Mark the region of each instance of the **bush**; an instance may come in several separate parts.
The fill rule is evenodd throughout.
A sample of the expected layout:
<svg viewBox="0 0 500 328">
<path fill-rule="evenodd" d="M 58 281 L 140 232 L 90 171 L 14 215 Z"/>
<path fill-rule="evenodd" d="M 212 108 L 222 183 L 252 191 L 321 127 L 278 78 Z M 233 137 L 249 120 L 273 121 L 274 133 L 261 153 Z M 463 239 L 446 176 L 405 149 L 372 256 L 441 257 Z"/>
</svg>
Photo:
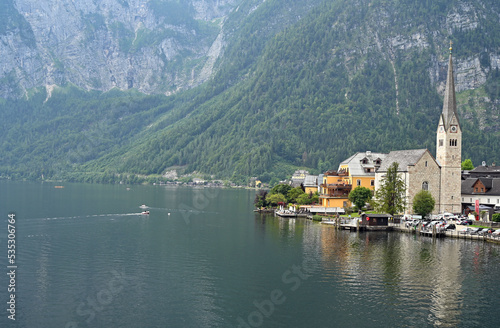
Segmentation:
<svg viewBox="0 0 500 328">
<path fill-rule="evenodd" d="M 493 213 L 492 220 L 492 221 L 496 222 L 500 222 L 500 213 L 495 213 L 494 215 Z"/>
<path fill-rule="evenodd" d="M 322 216 L 318 215 L 314 215 L 313 217 L 313 221 L 320 221 L 321 223 L 322 219 Z"/>
</svg>

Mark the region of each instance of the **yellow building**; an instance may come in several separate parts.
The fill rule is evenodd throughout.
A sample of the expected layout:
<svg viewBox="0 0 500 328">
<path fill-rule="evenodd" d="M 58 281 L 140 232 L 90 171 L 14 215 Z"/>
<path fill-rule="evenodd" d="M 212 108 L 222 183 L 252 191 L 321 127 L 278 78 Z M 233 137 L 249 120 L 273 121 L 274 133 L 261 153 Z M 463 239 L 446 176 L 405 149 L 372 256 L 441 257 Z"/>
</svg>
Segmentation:
<svg viewBox="0 0 500 328">
<path fill-rule="evenodd" d="M 349 175 L 348 171 L 344 170 L 335 171 L 331 170 L 324 173 L 322 182 L 320 186 L 320 192 L 319 197 L 321 206 L 325 207 L 334 207 L 341 208 L 350 207 L 351 205 L 350 201 L 348 200 L 348 196 L 353 186 L 349 182 Z"/>
<path fill-rule="evenodd" d="M 372 153 L 370 150 L 365 152 L 359 152 L 340 163 L 339 167 L 339 171 L 343 170 L 348 172 L 348 181 L 354 188 L 360 186 L 365 187 L 371 190 L 375 190 L 375 171 L 379 168 L 387 154 L 383 153 Z"/>
<path fill-rule="evenodd" d="M 312 193 L 313 194 L 318 191 L 318 176 L 311 175 L 307 175 L 304 180 L 303 186 L 305 190 L 305 193 L 309 195 L 310 194 Z"/>
</svg>

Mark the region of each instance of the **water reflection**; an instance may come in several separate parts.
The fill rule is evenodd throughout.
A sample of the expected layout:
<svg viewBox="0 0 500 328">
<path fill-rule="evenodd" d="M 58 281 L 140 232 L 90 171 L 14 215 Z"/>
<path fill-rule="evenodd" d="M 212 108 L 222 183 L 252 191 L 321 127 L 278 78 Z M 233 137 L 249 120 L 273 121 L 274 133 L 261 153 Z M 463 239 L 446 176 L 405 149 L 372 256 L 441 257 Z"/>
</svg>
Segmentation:
<svg viewBox="0 0 500 328">
<path fill-rule="evenodd" d="M 4 184 L 0 183 L 0 203 L 19 210 L 18 238 L 19 242 L 19 307 L 22 311 L 18 327 L 64 327 L 69 322 L 76 322 L 78 326 L 145 327 L 238 327 L 238 316 L 248 321 L 249 315 L 260 311 L 256 305 L 270 300 L 272 291 L 281 290 L 286 301 L 275 304 L 272 314 L 262 315 L 263 327 L 498 327 L 500 316 L 496 308 L 500 301 L 497 279 L 500 268 L 500 245 L 466 240 L 420 238 L 414 235 L 395 233 L 352 233 L 300 218 L 290 220 L 252 214 L 253 193 L 245 190 L 222 190 L 213 198 L 206 196 L 201 203 L 198 191 L 186 188 L 170 189 L 161 187 L 135 186 L 129 191 L 119 186 L 75 185 L 55 192 L 53 187 L 43 189 L 44 195 L 30 184 Z M 125 277 L 117 294 L 100 300 L 99 311 L 90 305 L 110 289 L 110 284 L 117 276 Z M 148 204 L 152 210 L 148 219 L 130 213 L 137 213 L 139 204 Z M 57 203 L 58 207 L 46 212 L 45 203 Z M 195 209 L 190 213 L 183 209 L 183 203 Z M 90 314 L 86 311 L 94 311 L 95 317 L 89 324 Z M 54 220 L 39 218 L 65 218 Z"/>
<path fill-rule="evenodd" d="M 492 300 L 485 300 L 475 288 L 483 288 L 485 282 L 465 279 L 472 274 L 480 279 L 487 277 L 492 265 L 498 269 L 499 261 L 491 261 L 492 256 L 498 256 L 499 246 L 453 239 L 437 239 L 393 232 L 365 232 L 359 233 L 337 230 L 333 227 L 311 222 L 304 219 L 288 219 L 267 217 L 264 221 L 266 233 L 271 234 L 276 238 L 289 238 L 293 235 L 302 239 L 303 249 L 303 257 L 315 260 L 308 262 L 316 264 L 321 268 L 315 277 L 316 281 L 339 295 L 333 302 L 336 310 L 369 316 L 372 321 L 368 326 L 383 326 L 382 321 L 393 320 L 392 326 L 411 327 L 431 326 L 436 327 L 466 327 L 485 323 L 479 312 L 471 309 L 471 302 L 487 304 Z M 464 281 L 467 285 L 464 289 Z"/>
</svg>

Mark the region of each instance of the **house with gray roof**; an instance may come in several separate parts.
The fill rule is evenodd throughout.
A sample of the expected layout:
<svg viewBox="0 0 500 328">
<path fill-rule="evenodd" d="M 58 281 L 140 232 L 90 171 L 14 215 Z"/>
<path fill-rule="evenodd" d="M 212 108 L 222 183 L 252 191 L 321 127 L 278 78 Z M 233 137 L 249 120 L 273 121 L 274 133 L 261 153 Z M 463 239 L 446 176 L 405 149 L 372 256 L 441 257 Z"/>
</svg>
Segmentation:
<svg viewBox="0 0 500 328">
<path fill-rule="evenodd" d="M 358 186 L 362 186 L 373 190 L 375 186 L 375 171 L 382 165 L 384 158 L 388 155 L 385 153 L 374 153 L 370 151 L 358 152 L 340 163 L 338 171 L 344 170 L 348 172 L 351 181 L 350 182 L 354 187 Z"/>
<path fill-rule="evenodd" d="M 464 208 L 468 208 L 475 205 L 476 200 L 478 200 L 480 205 L 485 209 L 500 210 L 500 167 L 493 165 L 488 167 L 484 162 L 483 165 L 477 167 L 467 173 L 461 183 L 462 198 L 461 200 Z"/>
<path fill-rule="evenodd" d="M 303 185 L 305 179 L 308 174 L 309 176 L 309 172 L 306 170 L 296 170 L 292 176 L 290 181 L 290 185 L 295 188 L 296 187 Z"/>
<path fill-rule="evenodd" d="M 306 175 L 305 179 L 304 180 L 303 185 L 305 193 L 309 194 L 310 193 L 314 193 L 318 191 L 318 176 L 314 175 Z"/>
<path fill-rule="evenodd" d="M 496 166 L 496 164 L 492 162 L 491 166 L 488 166 L 484 161 L 481 166 L 478 166 L 472 170 L 468 171 L 467 170 L 466 176 L 469 177 L 493 177 L 500 178 L 500 166 Z"/>
</svg>

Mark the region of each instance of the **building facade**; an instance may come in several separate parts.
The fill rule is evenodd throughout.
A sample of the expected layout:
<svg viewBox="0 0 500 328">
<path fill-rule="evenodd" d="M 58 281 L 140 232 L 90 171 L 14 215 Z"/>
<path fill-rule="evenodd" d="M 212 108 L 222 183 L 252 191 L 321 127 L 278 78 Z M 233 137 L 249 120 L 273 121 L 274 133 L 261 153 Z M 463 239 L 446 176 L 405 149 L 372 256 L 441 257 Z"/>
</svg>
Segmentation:
<svg viewBox="0 0 500 328">
<path fill-rule="evenodd" d="M 440 196 L 441 188 L 441 169 L 437 162 L 427 149 L 419 149 L 415 150 L 409 150 L 391 151 L 385 158 L 381 166 L 377 171 L 375 184 L 376 188 L 379 188 L 386 174 L 388 169 L 394 162 L 398 163 L 398 175 L 405 182 L 406 190 L 405 194 L 406 204 L 406 209 L 405 213 L 413 213 L 413 200 L 416 194 L 422 190 L 426 190 L 430 192 L 437 204 Z M 434 213 L 438 213 L 439 209 L 435 207 Z"/>
<path fill-rule="evenodd" d="M 349 207 L 352 205 L 348 199 L 348 195 L 352 189 L 352 186 L 349 182 L 349 177 L 347 171 L 335 171 L 331 170 L 324 173 L 322 182 L 320 186 L 321 191 L 319 194 L 319 199 L 322 207 L 329 208 L 342 208 Z"/>
<path fill-rule="evenodd" d="M 484 208 L 489 208 L 497 211 L 500 210 L 500 168 L 494 164 L 488 166 L 483 161 L 483 164 L 470 171 L 466 172 L 462 176 L 461 188 L 462 192 L 461 198 L 462 206 L 462 211 L 475 206 L 476 201 L 478 201 L 480 206 Z"/>
<path fill-rule="evenodd" d="M 359 152 L 340 163 L 339 167 L 339 171 L 346 171 L 348 174 L 349 183 L 355 188 L 359 186 L 367 188 L 371 190 L 375 190 L 375 173 L 382 164 L 382 160 L 388 155 L 384 153 L 372 153 L 370 150 L 365 152 Z"/>
<path fill-rule="evenodd" d="M 306 176 L 303 183 L 304 190 L 306 194 L 313 194 L 318 191 L 318 176 L 312 175 L 306 175 Z"/>
</svg>

